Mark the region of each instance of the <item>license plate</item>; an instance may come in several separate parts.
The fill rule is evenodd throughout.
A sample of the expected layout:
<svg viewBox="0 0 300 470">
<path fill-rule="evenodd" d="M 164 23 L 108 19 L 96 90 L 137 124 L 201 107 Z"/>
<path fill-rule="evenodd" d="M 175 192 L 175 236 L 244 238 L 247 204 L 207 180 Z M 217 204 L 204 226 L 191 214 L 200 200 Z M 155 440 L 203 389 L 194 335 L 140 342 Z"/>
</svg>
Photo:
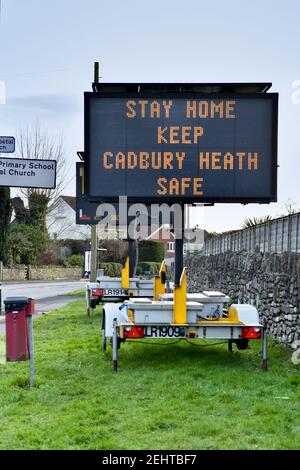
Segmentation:
<svg viewBox="0 0 300 470">
<path fill-rule="evenodd" d="M 181 327 L 177 326 L 173 326 L 165 325 L 167 326 L 160 325 L 158 326 L 149 325 L 145 326 L 144 327 L 144 336 L 145 338 L 149 337 L 154 338 L 178 338 L 185 337 L 185 329 Z"/>
<path fill-rule="evenodd" d="M 114 297 L 123 296 L 127 296 L 128 294 L 128 290 L 126 289 L 114 288 L 116 289 L 104 289 L 104 296 L 110 296 Z"/>
</svg>

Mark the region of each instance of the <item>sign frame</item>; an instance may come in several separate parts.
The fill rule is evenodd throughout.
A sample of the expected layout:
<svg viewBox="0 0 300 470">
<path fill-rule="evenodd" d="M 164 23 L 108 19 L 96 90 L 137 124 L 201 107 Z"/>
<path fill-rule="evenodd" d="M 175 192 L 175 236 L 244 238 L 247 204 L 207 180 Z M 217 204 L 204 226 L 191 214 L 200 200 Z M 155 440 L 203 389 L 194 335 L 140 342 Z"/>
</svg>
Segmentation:
<svg viewBox="0 0 300 470">
<path fill-rule="evenodd" d="M 206 196 L 200 197 L 164 196 L 154 196 L 150 197 L 140 196 L 128 197 L 128 202 L 165 203 L 169 204 L 176 203 L 192 204 L 195 203 L 207 203 L 211 204 L 218 203 L 237 203 L 241 204 L 254 203 L 268 203 L 277 201 L 277 179 L 278 157 L 278 93 L 274 92 L 266 93 L 236 93 L 232 92 L 216 93 L 174 92 L 155 92 L 155 85 L 153 85 L 153 92 L 131 92 L 84 92 L 84 143 L 86 178 L 86 193 L 88 201 L 99 201 L 116 202 L 119 196 L 91 196 L 89 187 L 90 185 L 90 155 L 89 142 L 90 120 L 90 103 L 92 99 L 101 99 L 103 100 L 111 98 L 154 99 L 213 99 L 217 100 L 238 99 L 252 99 L 271 100 L 272 104 L 272 129 L 271 152 L 272 163 L 271 184 L 271 192 L 270 197 L 241 197 L 237 198 L 227 197 L 212 197 Z"/>
<path fill-rule="evenodd" d="M 39 159 L 27 158 L 29 159 L 24 158 L 6 157 L 0 156 L 0 160 L 2 159 L 13 160 L 26 161 L 45 162 L 49 162 L 54 163 L 54 186 L 48 187 L 42 187 L 37 184 L 38 185 L 32 186 L 33 185 L 28 186 L 10 185 L 12 184 L 6 185 L 1 184 L 1 180 L 0 183 L 0 187 L 10 187 L 23 188 L 44 189 L 48 189 L 53 190 L 56 188 L 57 166 L 57 162 L 56 160 L 44 159 Z"/>
</svg>

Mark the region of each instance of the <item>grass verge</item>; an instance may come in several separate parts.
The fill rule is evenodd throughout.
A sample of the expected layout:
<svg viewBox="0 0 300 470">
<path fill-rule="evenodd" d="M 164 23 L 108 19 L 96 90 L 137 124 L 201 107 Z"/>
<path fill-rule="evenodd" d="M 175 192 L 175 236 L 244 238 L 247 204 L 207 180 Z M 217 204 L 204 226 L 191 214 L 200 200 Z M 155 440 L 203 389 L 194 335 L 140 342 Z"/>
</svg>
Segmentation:
<svg viewBox="0 0 300 470">
<path fill-rule="evenodd" d="M 260 342 L 252 341 L 250 350 L 228 353 L 225 345 L 203 348 L 196 348 L 184 342 L 168 347 L 129 343 L 121 346 L 119 374 L 112 374 L 110 347 L 104 356 L 101 352 L 101 314 L 98 307 L 91 317 L 85 316 L 85 301 L 76 301 L 61 309 L 34 320 L 37 388 L 28 390 L 28 363 L 0 363 L 0 449 L 300 449 L 300 384 L 299 367 L 290 362 L 290 352 L 270 343 L 270 370 L 266 373 L 260 370 Z"/>
</svg>

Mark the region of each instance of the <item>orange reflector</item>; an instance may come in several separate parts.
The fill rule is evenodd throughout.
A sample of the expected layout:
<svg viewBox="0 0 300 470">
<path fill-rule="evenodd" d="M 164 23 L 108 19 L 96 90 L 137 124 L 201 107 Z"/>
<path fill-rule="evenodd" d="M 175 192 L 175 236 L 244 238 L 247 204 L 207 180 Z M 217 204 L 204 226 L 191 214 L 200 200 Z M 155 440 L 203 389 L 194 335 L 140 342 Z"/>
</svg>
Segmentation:
<svg viewBox="0 0 300 470">
<path fill-rule="evenodd" d="M 124 337 L 127 338 L 144 338 L 144 327 L 140 326 L 134 326 L 129 329 L 127 326 L 124 330 Z"/>
<path fill-rule="evenodd" d="M 243 327 L 242 330 L 242 336 L 243 338 L 252 339 L 260 339 L 261 337 L 261 329 L 253 327 Z"/>
<path fill-rule="evenodd" d="M 103 289 L 92 289 L 92 295 L 95 296 L 103 296 Z"/>
</svg>

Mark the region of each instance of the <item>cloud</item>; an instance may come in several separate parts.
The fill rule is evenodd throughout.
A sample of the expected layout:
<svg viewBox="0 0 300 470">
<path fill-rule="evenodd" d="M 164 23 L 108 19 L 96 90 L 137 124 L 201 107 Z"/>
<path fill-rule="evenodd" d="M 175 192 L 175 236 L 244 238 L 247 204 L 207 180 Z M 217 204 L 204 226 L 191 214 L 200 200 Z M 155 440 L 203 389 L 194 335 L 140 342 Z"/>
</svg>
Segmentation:
<svg viewBox="0 0 300 470">
<path fill-rule="evenodd" d="M 56 113 L 58 112 L 66 114 L 78 112 L 80 108 L 80 105 L 78 99 L 75 95 L 59 94 L 40 94 L 38 95 L 33 95 L 17 96 L 9 98 L 7 96 L 7 105 L 19 108 L 24 108 L 33 110 L 46 111 Z"/>
</svg>

